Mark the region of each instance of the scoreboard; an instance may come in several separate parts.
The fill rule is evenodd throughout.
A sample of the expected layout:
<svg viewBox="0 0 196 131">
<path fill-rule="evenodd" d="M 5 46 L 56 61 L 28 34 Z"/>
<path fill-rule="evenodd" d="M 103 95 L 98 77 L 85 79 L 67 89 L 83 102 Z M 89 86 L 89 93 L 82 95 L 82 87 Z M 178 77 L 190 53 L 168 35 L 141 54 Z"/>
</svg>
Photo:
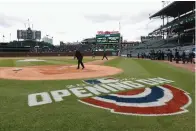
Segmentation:
<svg viewBox="0 0 196 131">
<path fill-rule="evenodd" d="M 18 39 L 31 40 L 38 40 L 36 39 L 40 40 L 41 38 L 41 31 L 33 30 L 32 31 L 29 27 L 27 30 L 17 30 L 17 37 Z"/>
<path fill-rule="evenodd" d="M 96 43 L 99 44 L 116 44 L 120 42 L 120 33 L 116 33 L 118 34 L 97 34 L 96 37 Z"/>
</svg>

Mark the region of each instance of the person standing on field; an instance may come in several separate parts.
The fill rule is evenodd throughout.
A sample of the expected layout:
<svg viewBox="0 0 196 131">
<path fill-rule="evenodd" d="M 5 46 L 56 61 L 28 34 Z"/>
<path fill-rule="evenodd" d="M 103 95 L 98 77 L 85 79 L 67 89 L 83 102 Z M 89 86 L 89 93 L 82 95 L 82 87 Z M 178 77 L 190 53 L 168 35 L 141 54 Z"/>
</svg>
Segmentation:
<svg viewBox="0 0 196 131">
<path fill-rule="evenodd" d="M 78 61 L 78 65 L 77 69 L 80 69 L 80 63 L 81 65 L 83 70 L 85 68 L 83 62 L 82 63 L 83 57 L 83 56 L 79 50 L 76 50 L 74 57 L 74 60 L 76 57 Z"/>
<path fill-rule="evenodd" d="M 105 58 L 108 60 L 106 52 L 104 51 L 102 60 Z"/>
<path fill-rule="evenodd" d="M 104 51 L 102 61 L 105 57 L 108 61 L 107 55 L 105 49 L 105 48 L 104 46 Z"/>
<path fill-rule="evenodd" d="M 183 64 L 185 64 L 186 58 L 185 50 L 184 52 L 183 50 L 182 57 Z"/>
<path fill-rule="evenodd" d="M 179 53 L 177 49 L 175 51 L 175 60 L 178 65 L 179 62 Z"/>
<path fill-rule="evenodd" d="M 92 58 L 95 58 L 95 51 L 92 51 Z"/>
<path fill-rule="evenodd" d="M 172 62 L 173 56 L 172 51 L 170 49 L 169 56 L 170 62 Z"/>
</svg>

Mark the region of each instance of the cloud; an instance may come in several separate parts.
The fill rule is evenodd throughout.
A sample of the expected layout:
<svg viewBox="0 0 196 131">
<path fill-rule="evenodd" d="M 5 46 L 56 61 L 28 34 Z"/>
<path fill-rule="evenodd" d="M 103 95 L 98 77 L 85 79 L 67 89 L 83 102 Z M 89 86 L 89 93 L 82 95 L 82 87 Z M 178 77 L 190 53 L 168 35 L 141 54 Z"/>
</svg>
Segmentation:
<svg viewBox="0 0 196 131">
<path fill-rule="evenodd" d="M 8 16 L 2 13 L 0 13 L 0 27 L 8 28 L 16 24 L 16 23 L 20 23 L 24 22 L 24 20 L 18 17 L 12 16 Z"/>
<path fill-rule="evenodd" d="M 130 19 L 131 24 L 133 24 L 141 22 L 148 19 L 149 13 L 150 12 L 140 12 L 139 14 L 131 16 Z"/>
<path fill-rule="evenodd" d="M 84 15 L 84 18 L 87 20 L 89 20 L 93 22 L 94 23 L 102 23 L 115 21 L 119 21 L 123 24 L 125 25 L 136 24 L 140 23 L 144 21 L 149 20 L 149 15 L 153 13 L 154 11 L 155 13 L 157 9 L 146 9 L 144 10 L 130 13 L 126 12 L 122 13 L 119 15 L 114 15 L 107 13 L 109 14 L 104 13 L 106 14 L 88 14 Z"/>
<path fill-rule="evenodd" d="M 149 15 L 153 12 L 155 12 L 155 10 L 144 10 L 140 12 L 139 12 L 136 14 L 134 14 L 130 16 L 125 16 L 128 17 L 124 20 L 124 24 L 135 24 L 140 23 L 144 21 L 149 20 Z"/>
<path fill-rule="evenodd" d="M 59 3 L 61 2 L 53 3 L 22 3 L 10 3 L 0 4 L 0 34 L 4 32 L 6 36 L 9 36 L 9 33 L 12 33 L 12 40 L 17 39 L 16 29 L 24 29 L 24 23 L 26 23 L 28 18 L 30 19 L 30 23 L 33 24 L 34 29 L 42 31 L 42 36 L 45 36 L 47 34 L 54 37 L 54 44 L 59 44 L 59 41 L 72 41 L 81 40 L 84 38 L 94 37 L 97 31 L 102 30 L 119 30 L 119 22 L 121 22 L 121 30 L 122 34 L 127 40 L 131 40 L 138 39 L 142 35 L 146 35 L 153 30 L 159 26 L 159 24 L 153 23 L 148 24 L 150 20 L 149 18 L 149 14 L 153 14 L 162 8 L 162 4 L 160 1 L 154 2 L 145 1 L 147 2 L 136 1 L 133 2 L 117 2 L 119 3 L 111 2 L 104 2 L 93 3 L 89 2 L 81 3 L 83 2 L 77 3 Z M 9 41 L 9 37 L 5 37 L 5 41 Z"/>
<path fill-rule="evenodd" d="M 102 23 L 110 21 L 118 21 L 122 19 L 122 16 L 114 16 L 107 14 L 87 14 L 89 15 L 84 15 L 84 18 L 93 22 L 94 23 Z"/>
<path fill-rule="evenodd" d="M 59 31 L 60 32 L 56 32 L 58 33 L 56 34 L 63 35 L 67 33 L 63 31 Z"/>
</svg>

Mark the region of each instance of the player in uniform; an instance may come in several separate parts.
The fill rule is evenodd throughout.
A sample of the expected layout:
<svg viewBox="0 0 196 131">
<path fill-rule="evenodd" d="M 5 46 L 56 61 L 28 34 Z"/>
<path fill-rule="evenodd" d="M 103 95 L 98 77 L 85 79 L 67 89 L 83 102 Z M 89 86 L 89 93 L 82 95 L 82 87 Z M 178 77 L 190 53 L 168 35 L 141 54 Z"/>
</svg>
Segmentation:
<svg viewBox="0 0 196 131">
<path fill-rule="evenodd" d="M 83 57 L 83 56 L 79 50 L 76 50 L 74 57 L 74 60 L 76 57 L 78 61 L 78 65 L 77 69 L 80 69 L 80 63 L 81 65 L 83 70 L 85 68 L 83 62 L 82 63 Z"/>
</svg>

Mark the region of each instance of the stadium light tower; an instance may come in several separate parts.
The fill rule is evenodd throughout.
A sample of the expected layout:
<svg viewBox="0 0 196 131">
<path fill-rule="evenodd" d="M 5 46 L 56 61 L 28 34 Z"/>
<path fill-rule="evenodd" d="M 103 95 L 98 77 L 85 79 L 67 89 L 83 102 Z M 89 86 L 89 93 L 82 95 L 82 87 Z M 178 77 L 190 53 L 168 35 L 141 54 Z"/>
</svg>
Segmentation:
<svg viewBox="0 0 196 131">
<path fill-rule="evenodd" d="M 29 29 L 30 27 L 30 21 L 28 17 L 27 24 L 25 21 L 24 25 L 26 30 L 27 26 L 26 28 L 27 25 Z M 33 25 L 32 24 L 32 26 L 33 26 Z"/>
<path fill-rule="evenodd" d="M 165 3 L 165 1 L 162 1 L 162 5 L 164 9 Z"/>
<path fill-rule="evenodd" d="M 121 24 L 119 20 L 119 31 L 120 35 L 119 42 L 119 56 L 121 56 Z"/>
<path fill-rule="evenodd" d="M 10 34 L 10 43 L 11 41 L 11 32 Z"/>
<path fill-rule="evenodd" d="M 30 29 L 30 23 L 28 18 L 28 26 Z"/>
</svg>

